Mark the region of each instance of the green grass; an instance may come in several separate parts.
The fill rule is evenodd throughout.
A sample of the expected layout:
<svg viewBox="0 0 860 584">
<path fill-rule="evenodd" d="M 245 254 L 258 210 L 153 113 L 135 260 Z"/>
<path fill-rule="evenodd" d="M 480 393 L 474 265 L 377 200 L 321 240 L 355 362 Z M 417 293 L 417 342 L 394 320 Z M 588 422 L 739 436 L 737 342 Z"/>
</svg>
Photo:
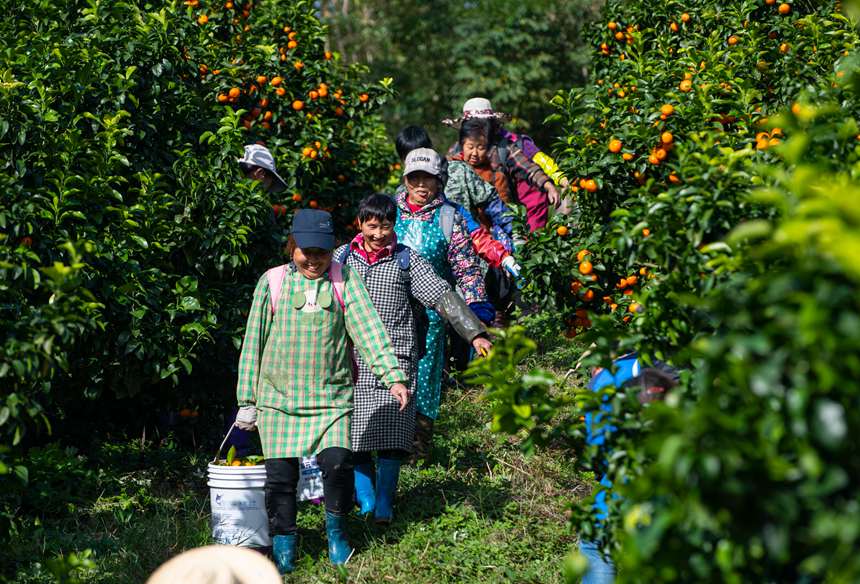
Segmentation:
<svg viewBox="0 0 860 584">
<path fill-rule="evenodd" d="M 575 540 L 566 523 L 565 512 L 571 501 L 587 494 L 588 485 L 575 471 L 569 452 L 546 451 L 528 458 L 519 453 L 515 441 L 492 434 L 487 427 L 488 413 L 476 390 L 449 390 L 437 430 L 432 463 L 423 468 L 406 467 L 401 477 L 394 524 L 383 529 L 352 515 L 349 521 L 350 540 L 358 551 L 344 572 L 337 571 L 328 564 L 321 506 L 303 505 L 299 514 L 300 544 L 299 568 L 286 582 L 424 583 L 453 582 L 561 582 L 560 562 Z M 210 543 L 208 494 L 203 475 L 207 456 L 175 450 L 149 451 L 128 463 L 130 447 L 117 447 L 110 458 L 95 457 L 86 464 L 100 464 L 105 471 L 84 473 L 88 485 L 83 490 L 96 495 L 22 530 L 9 549 L 14 583 L 54 582 L 44 559 L 92 548 L 95 567 L 78 573 L 81 582 L 102 584 L 143 582 L 160 563 L 186 549 Z"/>
</svg>

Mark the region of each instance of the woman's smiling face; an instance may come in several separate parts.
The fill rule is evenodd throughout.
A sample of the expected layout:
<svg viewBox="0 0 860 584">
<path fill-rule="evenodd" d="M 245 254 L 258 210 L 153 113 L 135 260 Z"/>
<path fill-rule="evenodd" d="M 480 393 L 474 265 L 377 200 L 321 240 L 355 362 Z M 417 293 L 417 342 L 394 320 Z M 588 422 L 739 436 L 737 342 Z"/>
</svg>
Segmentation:
<svg viewBox="0 0 860 584">
<path fill-rule="evenodd" d="M 319 248 L 302 248 L 296 247 L 292 258 L 299 272 L 306 278 L 311 280 L 320 278 L 328 269 L 332 260 L 332 251 Z"/>
</svg>

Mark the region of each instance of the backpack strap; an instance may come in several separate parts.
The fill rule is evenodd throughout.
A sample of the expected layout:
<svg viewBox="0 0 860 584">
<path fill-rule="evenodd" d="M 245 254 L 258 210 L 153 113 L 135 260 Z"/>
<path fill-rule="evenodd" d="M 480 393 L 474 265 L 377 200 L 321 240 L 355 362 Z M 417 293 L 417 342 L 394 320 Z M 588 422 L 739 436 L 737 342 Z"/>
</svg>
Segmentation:
<svg viewBox="0 0 860 584">
<path fill-rule="evenodd" d="M 348 258 L 352 251 L 351 244 L 347 244 L 341 248 L 339 252 L 334 255 L 333 260 L 334 261 L 345 265 Z"/>
<path fill-rule="evenodd" d="M 439 223 L 446 241 L 450 242 L 452 237 L 454 222 L 456 211 L 455 207 L 449 204 L 443 204 L 439 211 L 440 213 Z"/>
<path fill-rule="evenodd" d="M 269 269 L 266 273 L 269 288 L 270 306 L 273 315 L 276 311 L 277 306 L 281 293 L 284 279 L 286 274 L 287 264 L 282 264 L 282 265 Z"/>
<path fill-rule="evenodd" d="M 394 255 L 401 271 L 401 277 L 408 294 L 410 293 L 411 287 L 410 255 L 410 248 L 402 244 L 397 244 Z"/>
<path fill-rule="evenodd" d="M 343 311 L 346 312 L 346 307 L 344 299 L 344 291 L 343 264 L 336 261 L 332 261 L 329 273 L 333 288 L 334 294 Z"/>
</svg>

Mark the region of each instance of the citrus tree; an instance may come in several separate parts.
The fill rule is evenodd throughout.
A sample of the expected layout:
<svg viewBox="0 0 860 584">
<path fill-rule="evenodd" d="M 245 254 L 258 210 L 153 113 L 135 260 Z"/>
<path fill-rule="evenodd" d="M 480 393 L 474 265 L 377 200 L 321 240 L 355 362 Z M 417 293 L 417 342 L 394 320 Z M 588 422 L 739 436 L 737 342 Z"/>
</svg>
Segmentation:
<svg viewBox="0 0 860 584">
<path fill-rule="evenodd" d="M 857 223 L 858 124 L 856 31 L 835 2 L 777 2 L 769 1 L 699 2 L 609 2 L 593 38 L 597 64 L 593 86 L 555 99 L 567 131 L 557 157 L 574 181 L 578 206 L 573 217 L 559 217 L 527 243 L 522 253 L 529 298 L 563 310 L 567 335 L 580 334 L 593 346 L 586 364 L 610 366 L 612 358 L 634 349 L 647 361 L 657 356 L 682 368 L 681 384 L 666 403 L 643 407 L 625 389 L 573 393 L 545 371 L 494 377 L 533 349 L 526 338 L 508 334 L 493 363 L 474 367 L 475 379 L 487 383 L 497 429 L 528 435 L 524 447 L 564 438 L 581 456 L 582 465 L 614 483 L 608 520 L 597 521 L 590 498 L 575 507 L 573 518 L 581 537 L 601 542 L 618 564 L 620 581 L 855 581 L 860 571 L 854 555 L 858 476 L 850 437 L 860 426 L 853 412 L 857 397 Z M 603 404 L 611 408 L 614 427 L 611 451 L 582 445 L 584 431 L 577 418 Z M 572 580 L 582 573 L 584 558 L 573 554 L 566 565 Z"/>
<path fill-rule="evenodd" d="M 262 270 L 281 261 L 284 233 L 294 209 L 304 206 L 332 210 L 345 236 L 356 200 L 386 180 L 394 155 L 375 112 L 389 95 L 388 82 L 368 83 L 360 66 L 344 66 L 324 45 L 325 30 L 316 19 L 312 2 L 53 2 L 39 0 L 14 7 L 0 18 L 5 47 L 0 53 L 0 186 L 5 194 L 0 202 L 0 472 L 26 477 L 24 465 L 13 462 L 34 427 L 60 435 L 92 432 L 92 406 L 98 403 L 102 429 L 138 428 L 156 408 L 213 404 L 212 385 L 202 386 L 198 395 L 174 389 L 200 372 L 218 384 L 227 400 L 251 291 Z M 243 177 L 236 163 L 246 143 L 268 145 L 289 188 L 271 194 Z"/>
</svg>

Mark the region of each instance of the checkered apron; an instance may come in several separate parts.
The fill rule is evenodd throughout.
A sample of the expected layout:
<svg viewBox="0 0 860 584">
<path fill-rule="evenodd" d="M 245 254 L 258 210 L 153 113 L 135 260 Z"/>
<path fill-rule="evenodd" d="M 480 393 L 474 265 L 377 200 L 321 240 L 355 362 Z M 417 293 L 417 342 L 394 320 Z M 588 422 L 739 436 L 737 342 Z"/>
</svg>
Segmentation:
<svg viewBox="0 0 860 584">
<path fill-rule="evenodd" d="M 350 253 L 345 262 L 354 272 L 360 274 L 372 301 L 386 328 L 402 370 L 408 373 L 413 397 L 416 389 L 416 365 L 415 310 L 425 310 L 420 306 L 413 307 L 411 297 L 434 305 L 450 287 L 410 249 L 411 290 L 407 288 L 407 282 L 396 256 L 389 255 L 370 265 L 360 253 Z M 353 451 L 372 451 L 386 449 L 398 449 L 411 451 L 415 428 L 415 399 L 410 400 L 405 410 L 400 413 L 398 404 L 384 385 L 380 383 L 357 352 L 358 374 L 354 398 L 355 410 L 352 418 L 351 439 Z"/>
</svg>

